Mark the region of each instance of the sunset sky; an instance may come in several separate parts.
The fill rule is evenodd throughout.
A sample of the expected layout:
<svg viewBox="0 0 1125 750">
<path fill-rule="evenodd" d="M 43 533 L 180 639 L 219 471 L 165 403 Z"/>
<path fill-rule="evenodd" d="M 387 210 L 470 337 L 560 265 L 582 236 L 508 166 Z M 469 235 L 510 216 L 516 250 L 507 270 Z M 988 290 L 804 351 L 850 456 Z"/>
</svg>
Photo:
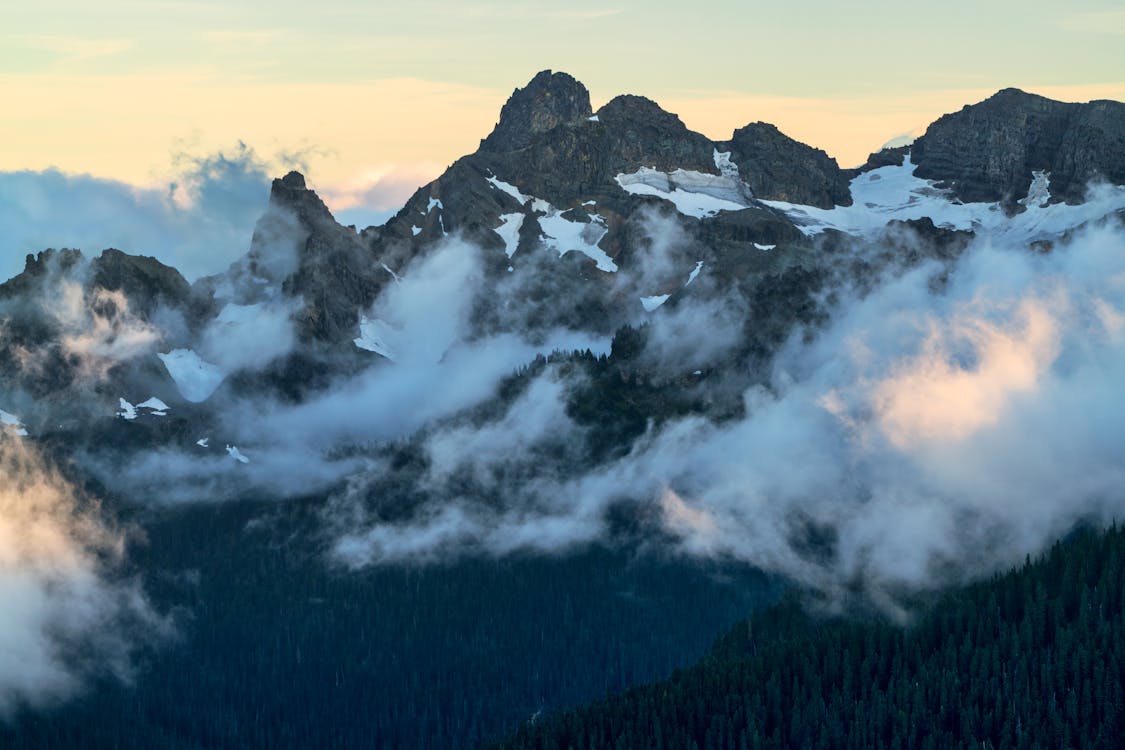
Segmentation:
<svg viewBox="0 0 1125 750">
<path fill-rule="evenodd" d="M 507 96 L 541 69 L 567 70 L 590 88 L 595 108 L 619 92 L 643 94 L 680 115 L 687 125 L 716 139 L 753 120 L 771 121 L 791 136 L 826 150 L 845 166 L 853 166 L 886 141 L 1006 86 L 1015 86 L 1061 99 L 1125 98 L 1125 12 L 1119 0 L 1081 0 L 1070 2 L 952 0 L 920 10 L 900 2 L 749 2 L 745 0 L 663 3 L 635 0 L 497 3 L 256 0 L 213 2 L 189 0 L 43 0 L 7 6 L 0 34 L 0 171 L 57 169 L 150 186 L 167 182 L 176 170 L 176 155 L 200 155 L 246 143 L 279 168 L 300 161 L 335 209 L 365 204 L 374 211 L 387 211 L 486 136 Z"/>
</svg>

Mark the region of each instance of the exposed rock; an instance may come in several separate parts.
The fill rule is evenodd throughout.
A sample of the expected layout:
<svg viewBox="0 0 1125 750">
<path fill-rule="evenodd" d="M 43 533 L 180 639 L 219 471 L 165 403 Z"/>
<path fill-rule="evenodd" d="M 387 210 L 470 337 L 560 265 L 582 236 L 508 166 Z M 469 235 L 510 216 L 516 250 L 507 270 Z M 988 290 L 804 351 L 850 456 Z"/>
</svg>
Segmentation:
<svg viewBox="0 0 1125 750">
<path fill-rule="evenodd" d="M 353 230 L 340 225 L 317 194 L 306 187 L 304 177 L 295 171 L 272 183 L 269 209 L 256 227 L 249 257 L 253 269 L 267 280 L 274 280 L 292 267 L 291 272 L 284 276 L 283 289 L 289 296 L 301 296 L 305 305 L 297 314 L 298 333 L 305 342 L 332 342 L 351 341 L 357 328 L 359 311 L 371 305 L 387 279 L 370 248 Z"/>
<path fill-rule="evenodd" d="M 911 145 L 884 148 L 871 154 L 863 165 L 856 168 L 843 170 L 844 175 L 850 180 L 869 171 L 888 166 L 902 166 L 906 155 L 911 152 Z"/>
<path fill-rule="evenodd" d="M 25 259 L 25 267 L 23 271 L 0 285 L 0 299 L 16 299 L 39 291 L 44 281 L 53 273 L 65 273 L 85 260 L 81 251 L 74 249 L 47 249 L 34 254 L 28 254 Z"/>
<path fill-rule="evenodd" d="M 810 147 L 783 134 L 773 125 L 757 121 L 735 131 L 730 141 L 715 145 L 721 151 L 730 151 L 732 160 L 738 167 L 741 178 L 746 181 L 757 198 L 830 208 L 835 205 L 851 205 L 852 201 L 847 177 L 835 160 L 822 150 Z"/>
<path fill-rule="evenodd" d="M 191 286 L 177 270 L 160 262 L 152 257 L 130 255 L 115 249 L 107 249 L 91 262 L 91 285 L 109 291 L 121 291 L 128 298 L 132 312 L 147 318 L 160 306 L 179 308 L 187 304 L 191 293 Z"/>
<path fill-rule="evenodd" d="M 962 201 L 1001 201 L 1009 205 L 1026 196 L 1036 170 L 1049 172 L 1052 200 L 1080 201 L 1090 180 L 1100 178 L 1120 184 L 1125 183 L 1125 104 L 1103 100 L 1087 104 L 1063 103 L 1014 89 L 1005 89 L 984 101 L 938 119 L 911 147 L 918 177 L 945 181 Z"/>
<path fill-rule="evenodd" d="M 490 135 L 481 142 L 481 149 L 492 151 L 513 151 L 527 147 L 535 136 L 551 130 L 560 124 L 576 122 L 591 115 L 589 94 L 585 86 L 568 74 L 545 70 L 538 73 L 523 89 L 516 89 L 501 110 L 499 121 Z"/>
<path fill-rule="evenodd" d="M 677 116 L 661 109 L 655 102 L 640 96 L 618 96 L 598 111 L 596 122 L 584 119 L 537 136 L 527 149 L 517 154 L 477 154 L 478 163 L 530 194 L 565 208 L 577 200 L 596 199 L 600 204 L 607 200 L 628 200 L 614 181 L 616 174 L 633 172 L 644 165 L 668 172 L 678 168 L 718 174 L 713 157 L 714 145 L 705 137 L 688 129 Z"/>
</svg>

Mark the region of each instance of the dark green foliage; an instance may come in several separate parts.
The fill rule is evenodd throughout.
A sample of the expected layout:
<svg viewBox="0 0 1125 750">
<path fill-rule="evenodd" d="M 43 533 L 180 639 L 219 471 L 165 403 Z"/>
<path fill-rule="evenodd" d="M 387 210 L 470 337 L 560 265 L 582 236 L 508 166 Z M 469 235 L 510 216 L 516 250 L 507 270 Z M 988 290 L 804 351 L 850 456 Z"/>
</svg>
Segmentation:
<svg viewBox="0 0 1125 750">
<path fill-rule="evenodd" d="M 461 557 L 446 563 L 384 566 L 358 571 L 333 568 L 307 532 L 317 525 L 320 502 L 294 502 L 276 506 L 244 503 L 166 511 L 144 520 L 148 541 L 129 554 L 154 599 L 163 609 L 176 608 L 179 635 L 142 658 L 130 687 L 107 677 L 70 702 L 48 711 L 23 712 L 7 725 L 0 718 L 0 748 L 438 748 L 469 747 L 504 736 L 533 714 L 577 705 L 668 674 L 700 657 L 712 639 L 773 592 L 773 585 L 745 566 L 707 564 L 593 547 L 565 556 Z"/>
<path fill-rule="evenodd" d="M 573 392 L 567 406 L 567 414 L 580 425 L 592 428 L 587 437 L 589 459 L 595 463 L 620 457 L 628 453 L 636 439 L 642 435 L 650 424 L 659 425 L 670 418 L 704 410 L 697 394 L 684 387 L 682 383 L 668 379 L 661 371 L 652 371 L 640 360 L 645 348 L 647 329 L 624 326 L 615 333 L 610 357 L 574 354 L 575 361 L 584 367 L 585 382 Z"/>
<path fill-rule="evenodd" d="M 696 666 L 676 672 L 670 680 L 630 691 L 588 708 L 525 725 L 503 748 L 700 748 L 1116 748 L 1121 746 L 1125 722 L 1125 533 L 1116 527 L 1103 534 L 1081 534 L 1056 546 L 1040 560 L 992 580 L 945 594 L 905 629 L 876 618 L 818 618 L 792 599 L 760 613 L 717 642 L 710 655 Z"/>
</svg>

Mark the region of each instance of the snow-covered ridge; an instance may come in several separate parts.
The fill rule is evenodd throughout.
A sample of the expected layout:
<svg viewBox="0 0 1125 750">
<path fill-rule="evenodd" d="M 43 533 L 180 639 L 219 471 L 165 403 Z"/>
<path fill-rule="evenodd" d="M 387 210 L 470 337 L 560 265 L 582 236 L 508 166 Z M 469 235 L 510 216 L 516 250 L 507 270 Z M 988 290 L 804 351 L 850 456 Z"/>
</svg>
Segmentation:
<svg viewBox="0 0 1125 750">
<path fill-rule="evenodd" d="M 948 191 L 937 188 L 935 182 L 913 176 L 916 169 L 908 153 L 902 165 L 882 167 L 857 176 L 850 183 L 853 205 L 826 209 L 777 201 L 762 201 L 786 214 L 806 236 L 814 236 L 830 228 L 862 237 L 876 233 L 893 220 L 910 220 L 928 217 L 939 227 L 990 234 L 1001 234 L 1022 241 L 1057 236 L 1083 223 L 1101 218 L 1125 207 L 1125 186 L 1101 186 L 1093 188 L 1086 202 L 1078 205 L 1048 204 L 1049 173 L 1036 172 L 1027 197 L 1019 202 L 1027 209 L 1012 217 L 1006 216 L 1000 203 L 961 203 Z"/>
</svg>

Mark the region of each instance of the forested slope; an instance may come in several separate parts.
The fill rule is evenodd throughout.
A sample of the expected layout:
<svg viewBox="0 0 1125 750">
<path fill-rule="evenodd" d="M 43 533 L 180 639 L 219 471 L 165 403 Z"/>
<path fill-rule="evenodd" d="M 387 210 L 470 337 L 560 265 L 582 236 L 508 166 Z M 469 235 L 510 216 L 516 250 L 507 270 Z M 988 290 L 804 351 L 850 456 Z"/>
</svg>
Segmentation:
<svg viewBox="0 0 1125 750">
<path fill-rule="evenodd" d="M 905 628 L 874 617 L 819 617 L 790 599 L 735 627 L 698 666 L 676 672 L 670 680 L 632 690 L 591 707 L 528 724 L 502 748 L 1120 748 L 1125 727 L 1125 531 L 1116 526 L 1102 534 L 1084 533 L 1057 544 L 1042 558 L 1004 575 L 943 596 Z"/>
</svg>

